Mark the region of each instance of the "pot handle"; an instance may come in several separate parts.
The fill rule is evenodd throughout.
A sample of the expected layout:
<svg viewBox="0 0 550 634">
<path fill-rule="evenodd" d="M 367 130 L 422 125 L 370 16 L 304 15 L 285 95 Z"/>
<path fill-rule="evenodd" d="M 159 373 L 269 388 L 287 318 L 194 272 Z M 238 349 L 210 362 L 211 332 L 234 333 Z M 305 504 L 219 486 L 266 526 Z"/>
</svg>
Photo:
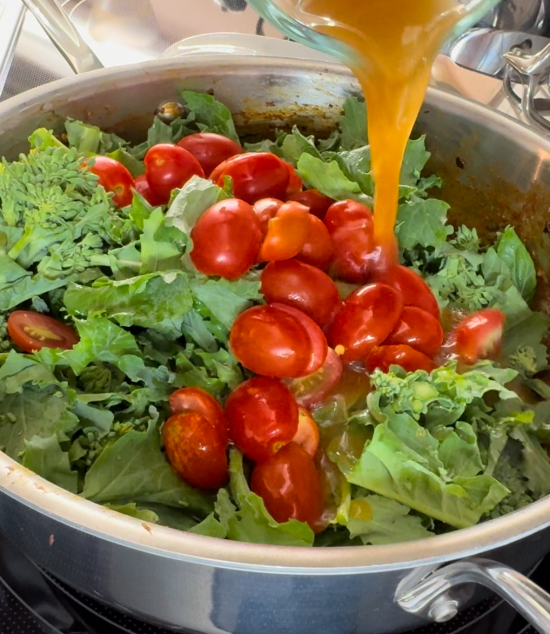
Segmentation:
<svg viewBox="0 0 550 634">
<path fill-rule="evenodd" d="M 423 579 L 409 582 L 405 581 L 397 590 L 395 601 L 402 609 L 411 614 L 440 623 L 454 618 L 460 609 L 462 601 L 452 596 L 451 589 L 466 584 L 478 584 L 490 589 L 508 602 L 541 634 L 550 634 L 550 595 L 525 576 L 505 565 L 494 561 L 478 558 L 472 558 L 450 564 L 431 573 Z"/>
</svg>

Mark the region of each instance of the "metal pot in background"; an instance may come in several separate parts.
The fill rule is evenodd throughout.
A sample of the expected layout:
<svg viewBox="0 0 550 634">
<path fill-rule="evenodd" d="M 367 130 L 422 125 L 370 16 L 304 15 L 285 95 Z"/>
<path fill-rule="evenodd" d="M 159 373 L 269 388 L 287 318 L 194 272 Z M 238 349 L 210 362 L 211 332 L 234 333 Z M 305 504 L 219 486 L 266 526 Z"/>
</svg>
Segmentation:
<svg viewBox="0 0 550 634">
<path fill-rule="evenodd" d="M 545 33 L 548 22 L 550 2 L 547 0 L 502 0 L 500 4 L 488 13 L 478 26 L 510 31 L 519 31 L 541 35 Z"/>
</svg>

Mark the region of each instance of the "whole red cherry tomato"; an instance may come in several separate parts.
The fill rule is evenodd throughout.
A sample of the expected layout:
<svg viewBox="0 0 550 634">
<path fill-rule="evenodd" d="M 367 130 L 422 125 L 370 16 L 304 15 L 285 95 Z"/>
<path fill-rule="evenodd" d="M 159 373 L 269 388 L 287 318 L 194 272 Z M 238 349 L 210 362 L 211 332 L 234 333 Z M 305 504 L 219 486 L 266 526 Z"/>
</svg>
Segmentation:
<svg viewBox="0 0 550 634">
<path fill-rule="evenodd" d="M 261 273 L 261 290 L 268 304 L 277 302 L 295 307 L 311 317 L 318 324 L 323 327 L 329 322 L 340 302 L 338 290 L 331 278 L 320 270 L 293 259 L 270 263 Z"/>
<path fill-rule="evenodd" d="M 344 228 L 352 228 L 367 227 L 372 230 L 373 226 L 373 215 L 370 209 L 363 205 L 352 200 L 344 200 L 332 204 L 329 208 L 324 218 L 324 223 L 332 235 L 336 230 Z"/>
<path fill-rule="evenodd" d="M 471 365 L 482 359 L 498 357 L 501 347 L 505 318 L 504 314 L 499 309 L 486 309 L 468 316 L 457 327 L 454 332 L 456 340 L 456 352 L 462 362 Z"/>
<path fill-rule="evenodd" d="M 293 166 L 286 162 L 285 161 L 289 174 L 289 180 L 288 185 L 286 191 L 286 200 L 293 200 L 292 197 L 302 191 L 303 187 L 303 182 L 297 173 Z"/>
<path fill-rule="evenodd" d="M 79 337 L 73 329 L 59 321 L 50 317 L 36 312 L 19 310 L 11 313 L 8 318 L 7 325 L 8 334 L 15 344 L 25 352 L 30 353 L 36 350 L 40 350 L 45 347 L 56 349 L 71 350 L 79 341 Z"/>
<path fill-rule="evenodd" d="M 136 178 L 134 187 L 137 192 L 151 205 L 156 207 L 162 205 L 163 201 L 150 187 L 145 176 L 146 175 L 141 175 Z"/>
<path fill-rule="evenodd" d="M 300 407 L 299 412 L 298 429 L 292 441 L 306 450 L 309 455 L 315 458 L 320 442 L 320 435 L 319 428 L 312 415 L 307 409 Z"/>
<path fill-rule="evenodd" d="M 266 462 L 256 465 L 251 475 L 251 490 L 262 498 L 268 511 L 277 522 L 283 523 L 291 519 L 307 522 L 313 530 L 319 532 L 320 528 L 320 519 L 323 513 L 323 496 L 320 476 L 312 457 L 301 447 L 295 443 L 290 443 L 284 447 Z"/>
<path fill-rule="evenodd" d="M 368 372 L 371 373 L 378 369 L 385 373 L 389 372 L 391 365 L 396 365 L 401 367 L 408 372 L 414 372 L 418 370 L 423 370 L 429 373 L 436 368 L 436 363 L 429 357 L 407 345 L 382 345 L 373 349 L 367 357 L 365 361 L 365 366 Z"/>
<path fill-rule="evenodd" d="M 406 305 L 403 309 L 400 320 L 396 328 L 384 342 L 385 345 L 396 345 L 405 344 L 421 352 L 429 357 L 434 357 L 439 351 L 443 343 L 444 336 L 443 329 L 439 321 L 431 314 L 419 308 Z"/>
<path fill-rule="evenodd" d="M 306 326 L 289 307 L 278 305 L 275 306 L 259 306 L 248 309 L 235 320 L 230 334 L 230 346 L 237 359 L 248 369 L 259 375 L 280 378 L 291 378 L 305 376 L 313 372 L 324 363 L 325 358 L 318 359 L 319 351 L 318 338 L 325 339 L 317 324 L 302 313 Z M 310 370 L 314 362 L 318 366 Z"/>
<path fill-rule="evenodd" d="M 150 187 L 164 204 L 169 202 L 172 191 L 177 188 L 181 188 L 192 176 L 196 175 L 204 178 L 205 174 L 200 164 L 192 154 L 183 148 L 173 144 L 158 144 L 149 149 L 144 159 L 145 169 L 145 175 Z"/>
<path fill-rule="evenodd" d="M 259 257 L 260 261 L 275 261 L 286 260 L 294 257 L 300 253 L 306 243 L 310 226 L 310 215 L 308 209 L 298 203 L 292 202 L 283 204 L 277 212 L 276 216 L 269 221 L 268 229 L 261 247 Z"/>
<path fill-rule="evenodd" d="M 313 374 L 300 378 L 287 380 L 286 383 L 296 399 L 299 405 L 311 409 L 322 403 L 326 397 L 330 394 L 339 383 L 343 374 L 343 365 L 340 357 L 336 354 L 332 348 L 329 348 L 326 360 L 323 366 Z"/>
<path fill-rule="evenodd" d="M 211 276 L 219 276 L 229 280 L 233 280 L 242 277 L 256 261 L 262 238 L 260 221 L 250 205 L 243 201 L 234 199 L 229 199 L 217 203 L 207 210 L 199 219 L 191 232 L 191 237 L 194 245 L 190 255 L 192 262 L 201 273 Z"/>
<path fill-rule="evenodd" d="M 277 213 L 284 203 L 282 201 L 272 198 L 265 198 L 254 203 L 253 208 L 260 221 L 263 236 L 267 234 L 269 223 L 269 221 L 275 217 Z"/>
<path fill-rule="evenodd" d="M 177 145 L 183 148 L 192 154 L 200 164 L 206 176 L 209 176 L 216 167 L 226 160 L 232 157 L 243 153 L 243 149 L 238 143 L 224 136 L 217 134 L 204 132 L 189 135 L 180 140 Z"/>
<path fill-rule="evenodd" d="M 404 306 L 415 306 L 433 315 L 439 322 L 440 318 L 440 312 L 438 303 L 433 293 L 427 284 L 416 272 L 409 268 L 402 266 L 395 266 L 385 270 L 376 270 L 374 276 L 377 281 L 391 286 L 400 292 L 403 299 Z"/>
<path fill-rule="evenodd" d="M 288 200 L 296 201 L 308 207 L 311 214 L 322 220 L 324 219 L 330 206 L 336 201 L 324 195 L 315 189 L 309 189 L 311 190 L 301 191 L 290 196 L 289 196 Z"/>
<path fill-rule="evenodd" d="M 227 427 L 222 407 L 214 397 L 204 390 L 198 387 L 185 387 L 177 390 L 170 395 L 169 399 L 169 403 L 172 414 L 178 414 L 190 411 L 199 413 L 204 416 L 207 420 L 218 428 L 223 435 L 227 435 Z"/>
<path fill-rule="evenodd" d="M 390 287 L 382 284 L 374 284 L 363 287 L 350 295 L 328 328 L 328 340 L 332 348 L 347 361 L 358 361 L 364 359 L 374 347 L 382 343 L 396 327 L 400 318 L 403 305 L 399 293 Z"/>
<path fill-rule="evenodd" d="M 264 377 L 255 377 L 241 384 L 231 393 L 226 402 L 225 411 L 231 440 L 244 455 L 253 460 L 259 462 L 267 460 L 293 439 L 298 429 L 298 407 L 288 387 L 278 380 Z"/>
<path fill-rule="evenodd" d="M 107 191 L 114 194 L 113 200 L 118 207 L 122 208 L 132 203 L 133 198 L 132 189 L 135 185 L 133 177 L 128 170 L 123 164 L 116 160 L 105 156 L 96 156 L 91 159 L 87 159 L 84 163 L 92 173 L 98 176 L 100 185 Z M 93 165 L 90 165 L 91 161 L 93 161 Z"/>
<path fill-rule="evenodd" d="M 355 284 L 363 284 L 369 279 L 373 264 L 372 252 L 374 247 L 372 226 L 366 225 L 359 227 L 348 226 L 338 229 L 332 233 L 333 254 L 329 269 L 331 276 L 342 281 Z"/>
<path fill-rule="evenodd" d="M 316 216 L 310 215 L 309 231 L 304 245 L 301 252 L 295 258 L 300 261 L 325 271 L 327 270 L 332 259 L 334 249 L 332 239 L 325 224 Z"/>
<path fill-rule="evenodd" d="M 228 478 L 228 468 L 226 451 L 227 447 L 227 440 L 215 425 L 210 422 L 200 413 L 187 411 L 173 416 L 164 423 L 162 430 L 164 446 L 168 460 L 180 477 L 196 488 L 207 490 L 216 490 L 225 485 Z"/>
<path fill-rule="evenodd" d="M 272 198 L 285 199 L 289 180 L 289 171 L 286 163 L 273 154 L 269 153 L 245 153 L 228 159 L 218 166 L 209 177 L 220 186 L 223 186 L 225 177 L 230 177 L 232 181 L 234 196 L 251 204 L 263 198 Z"/>
</svg>

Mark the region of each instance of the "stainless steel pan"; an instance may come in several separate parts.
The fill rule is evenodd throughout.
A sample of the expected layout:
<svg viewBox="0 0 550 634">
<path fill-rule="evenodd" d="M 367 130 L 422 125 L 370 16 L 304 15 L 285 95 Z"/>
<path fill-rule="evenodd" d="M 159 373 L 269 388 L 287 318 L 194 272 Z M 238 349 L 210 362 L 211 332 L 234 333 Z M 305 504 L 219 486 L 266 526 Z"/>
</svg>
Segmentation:
<svg viewBox="0 0 550 634">
<path fill-rule="evenodd" d="M 469 601 L 479 600 L 476 584 L 492 588 L 513 602 L 543 632 L 550 632 L 549 598 L 522 576 L 550 551 L 550 497 L 502 519 L 420 542 L 389 546 L 321 549 L 297 549 L 233 543 L 179 532 L 122 516 L 56 488 L 0 453 L 0 530 L 40 565 L 74 587 L 101 600 L 158 624 L 213 634 L 219 632 L 287 634 L 392 634 L 422 625 L 424 619 L 447 620 Z M 11 159 L 27 148 L 25 138 L 38 126 L 60 129 L 66 115 L 86 120 L 130 138 L 142 138 L 159 101 L 176 97 L 178 89 L 214 90 L 216 96 L 231 108 L 242 133 L 266 135 L 274 127 L 296 123 L 319 133 L 329 132 L 336 124 L 344 97 L 359 90 L 353 77 L 343 68 L 322 63 L 261 58 L 203 56 L 199 59 L 163 60 L 140 66 L 99 71 L 42 87 L 0 105 L 0 153 Z M 418 131 L 425 132 L 433 155 L 430 168 L 446 179 L 442 196 L 452 204 L 454 215 L 487 235 L 510 223 L 516 227 L 536 259 L 540 276 L 540 306 L 550 309 L 550 142 L 519 123 L 455 96 L 431 90 L 418 122 Z"/>
</svg>

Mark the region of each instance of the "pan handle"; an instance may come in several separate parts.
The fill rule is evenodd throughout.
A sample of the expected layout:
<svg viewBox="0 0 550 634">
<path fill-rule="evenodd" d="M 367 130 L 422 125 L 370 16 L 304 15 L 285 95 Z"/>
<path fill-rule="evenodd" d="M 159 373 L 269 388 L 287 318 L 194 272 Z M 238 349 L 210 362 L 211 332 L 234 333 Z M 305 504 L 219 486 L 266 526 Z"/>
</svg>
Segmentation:
<svg viewBox="0 0 550 634">
<path fill-rule="evenodd" d="M 438 622 L 445 622 L 456 616 L 460 607 L 460 601 L 452 597 L 451 589 L 466 584 L 478 584 L 490 589 L 508 602 L 541 634 L 550 634 L 550 595 L 525 576 L 505 565 L 494 561 L 478 558 L 473 558 L 450 564 L 431 573 L 422 580 L 401 585 L 396 594 L 395 601 L 405 611 L 420 617 Z"/>
</svg>

